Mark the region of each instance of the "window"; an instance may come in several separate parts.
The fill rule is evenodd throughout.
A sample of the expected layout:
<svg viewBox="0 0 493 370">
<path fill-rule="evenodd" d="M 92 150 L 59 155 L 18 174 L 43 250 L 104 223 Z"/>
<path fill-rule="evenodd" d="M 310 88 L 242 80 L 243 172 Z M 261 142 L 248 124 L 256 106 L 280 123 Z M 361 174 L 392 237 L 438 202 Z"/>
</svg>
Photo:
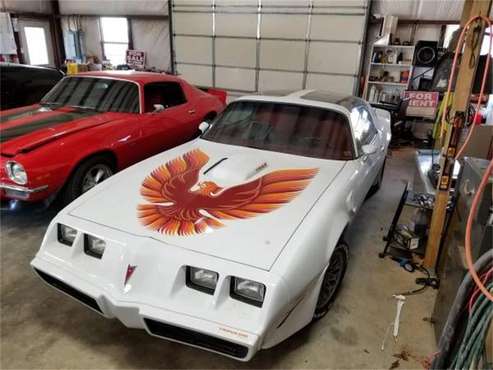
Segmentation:
<svg viewBox="0 0 493 370">
<path fill-rule="evenodd" d="M 65 35 L 64 40 L 65 46 L 65 50 L 66 58 L 74 60 L 80 62 L 82 61 L 82 49 L 79 31 L 68 31 Z"/>
<path fill-rule="evenodd" d="M 444 37 L 443 46 L 444 48 L 448 48 L 452 39 L 453 33 L 461 26 L 453 24 L 455 25 L 446 25 Z"/>
<path fill-rule="evenodd" d="M 126 64 L 126 52 L 128 48 L 128 22 L 126 18 L 118 17 L 101 17 L 100 20 L 102 37 L 103 51 L 104 57 L 111 62 L 111 64 L 115 67 L 119 65 Z"/>
<path fill-rule="evenodd" d="M 373 120 L 370 113 L 365 107 L 360 106 L 352 109 L 351 116 L 351 120 L 352 122 L 354 135 L 358 149 L 361 152 L 362 145 L 363 146 L 371 143 L 377 133 L 377 130 L 374 125 Z"/>
<path fill-rule="evenodd" d="M 145 112 L 150 112 L 154 111 L 154 104 L 160 104 L 167 108 L 179 105 L 186 103 L 186 99 L 183 92 L 181 87 L 178 83 L 172 82 L 160 82 L 158 83 L 152 83 L 145 85 L 144 90 L 145 108 Z"/>
<path fill-rule="evenodd" d="M 445 33 L 444 38 L 443 47 L 448 48 L 452 40 L 452 36 L 454 32 L 460 28 L 460 25 L 454 25 L 446 25 Z M 489 28 L 486 28 L 484 36 L 483 41 L 481 46 L 480 55 L 484 55 L 488 54 L 490 38 L 491 37 L 493 36 L 489 34 Z M 458 40 L 459 35 L 458 33 L 457 38 Z M 493 49 L 491 55 L 493 56 Z"/>
<path fill-rule="evenodd" d="M 231 103 L 202 138 L 208 140 L 233 145 L 257 148 L 259 149 L 325 159 L 340 160 L 353 160 L 353 143 L 347 118 L 344 114 L 328 109 L 301 105 L 265 102 L 241 101 L 239 102 Z"/>
<path fill-rule="evenodd" d="M 72 106 L 81 109 L 86 109 L 107 112 L 116 112 L 139 113 L 139 97 L 138 86 L 131 82 L 109 79 L 99 78 L 69 77 L 64 79 L 53 88 L 43 99 L 41 104 L 47 104 L 64 106 Z"/>
<path fill-rule="evenodd" d="M 27 45 L 27 50 L 29 58 L 30 65 L 45 65 L 49 64 L 47 44 L 45 30 L 43 27 L 24 27 L 25 36 Z"/>
</svg>

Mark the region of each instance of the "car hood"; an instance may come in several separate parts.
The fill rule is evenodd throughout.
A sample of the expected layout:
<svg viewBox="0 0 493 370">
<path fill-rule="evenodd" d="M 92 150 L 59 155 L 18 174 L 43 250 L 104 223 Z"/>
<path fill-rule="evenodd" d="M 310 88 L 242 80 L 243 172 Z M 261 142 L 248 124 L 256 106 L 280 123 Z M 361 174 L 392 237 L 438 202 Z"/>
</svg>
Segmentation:
<svg viewBox="0 0 493 370">
<path fill-rule="evenodd" d="M 92 127 L 103 124 L 118 117 L 119 113 L 108 112 L 104 113 L 90 110 L 76 109 L 68 107 L 62 107 L 56 109 L 37 105 L 0 112 L 0 143 L 2 144 L 1 151 L 2 155 L 13 156 L 22 152 L 27 152 L 36 148 L 46 143 L 72 133 Z"/>
<path fill-rule="evenodd" d="M 317 159 L 216 143 L 198 139 L 148 159 L 116 175 L 87 193 L 67 209 L 70 215 L 136 235 L 155 239 L 163 243 L 163 248 L 170 245 L 263 269 L 269 270 L 299 225 L 321 195 L 329 186 L 344 166 L 345 162 Z M 252 187 L 252 182 L 259 186 L 258 178 L 262 178 L 263 199 L 244 206 L 245 198 Z M 195 166 L 200 168 L 197 181 L 186 169 Z M 187 181 L 170 182 L 166 179 L 174 174 Z M 201 191 L 211 195 L 212 201 L 195 195 Z M 194 226 L 203 221 L 203 217 L 210 221 L 203 229 Z M 235 201 L 243 204 L 231 213 L 231 206 Z M 199 208 L 200 220 L 193 217 L 195 208 Z M 193 225 L 177 222 L 177 220 L 192 220 Z M 177 203 L 181 206 L 179 212 L 172 212 Z M 224 200 L 233 193 L 236 199 Z M 230 189 L 241 184 L 248 184 L 241 188 Z M 175 194 L 173 200 L 169 199 L 169 193 Z M 282 205 L 270 207 L 276 201 Z M 278 200 L 270 199 L 273 194 Z M 209 187 L 213 193 L 207 193 Z"/>
</svg>

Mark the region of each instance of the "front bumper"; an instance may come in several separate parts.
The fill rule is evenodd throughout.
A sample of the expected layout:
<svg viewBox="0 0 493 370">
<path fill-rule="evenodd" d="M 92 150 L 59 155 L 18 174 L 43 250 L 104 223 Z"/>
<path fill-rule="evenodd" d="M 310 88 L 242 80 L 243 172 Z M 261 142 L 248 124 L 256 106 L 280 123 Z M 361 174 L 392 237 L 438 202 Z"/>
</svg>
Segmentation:
<svg viewBox="0 0 493 370">
<path fill-rule="evenodd" d="M 34 188 L 1 182 L 0 185 L 0 199 L 17 199 L 27 201 L 36 201 L 41 200 L 47 197 L 47 193 L 48 185 L 42 185 Z"/>
<path fill-rule="evenodd" d="M 71 297 L 107 318 L 117 318 L 128 327 L 145 329 L 149 335 L 185 344 L 210 351 L 233 358 L 237 360 L 246 361 L 250 360 L 259 348 L 260 340 L 258 335 L 222 325 L 218 323 L 146 304 L 134 302 L 122 302 L 101 291 L 97 288 L 79 279 L 68 272 L 40 258 L 36 257 L 31 263 L 36 273 L 44 282 Z"/>
</svg>

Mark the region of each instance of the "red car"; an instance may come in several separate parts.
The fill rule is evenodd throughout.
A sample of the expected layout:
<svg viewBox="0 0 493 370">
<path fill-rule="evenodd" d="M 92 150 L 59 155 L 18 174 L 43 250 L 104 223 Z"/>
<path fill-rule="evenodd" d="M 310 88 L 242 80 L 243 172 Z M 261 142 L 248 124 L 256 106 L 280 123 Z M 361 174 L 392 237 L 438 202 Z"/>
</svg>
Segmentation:
<svg viewBox="0 0 493 370">
<path fill-rule="evenodd" d="M 139 72 L 92 72 L 65 77 L 45 96 L 39 104 L 0 112 L 0 147 L 1 157 L 0 180 L 0 199 L 17 199 L 29 201 L 52 200 L 60 191 L 66 204 L 116 172 L 148 157 L 190 140 L 197 134 L 199 123 L 210 120 L 223 110 L 225 103 L 225 93 L 219 90 L 207 93 L 177 77 L 163 74 Z"/>
</svg>

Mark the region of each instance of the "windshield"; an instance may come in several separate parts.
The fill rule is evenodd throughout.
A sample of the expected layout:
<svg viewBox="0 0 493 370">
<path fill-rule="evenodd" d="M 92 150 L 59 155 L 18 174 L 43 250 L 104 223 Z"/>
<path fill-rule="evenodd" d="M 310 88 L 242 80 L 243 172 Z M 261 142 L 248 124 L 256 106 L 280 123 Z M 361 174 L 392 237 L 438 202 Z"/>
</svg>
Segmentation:
<svg viewBox="0 0 493 370">
<path fill-rule="evenodd" d="M 41 105 L 64 106 L 69 106 L 78 108 L 95 110 L 105 112 L 116 112 L 139 113 L 139 95 L 138 86 L 132 82 L 102 78 L 82 77 L 68 77 L 59 82 L 41 101 Z"/>
<path fill-rule="evenodd" d="M 337 160 L 348 160 L 353 159 L 353 143 L 348 120 L 344 114 L 332 110 L 308 106 L 291 104 L 251 101 L 241 101 L 230 104 L 222 115 L 218 117 L 212 126 L 201 138 L 216 142 L 312 157 Z"/>
</svg>

